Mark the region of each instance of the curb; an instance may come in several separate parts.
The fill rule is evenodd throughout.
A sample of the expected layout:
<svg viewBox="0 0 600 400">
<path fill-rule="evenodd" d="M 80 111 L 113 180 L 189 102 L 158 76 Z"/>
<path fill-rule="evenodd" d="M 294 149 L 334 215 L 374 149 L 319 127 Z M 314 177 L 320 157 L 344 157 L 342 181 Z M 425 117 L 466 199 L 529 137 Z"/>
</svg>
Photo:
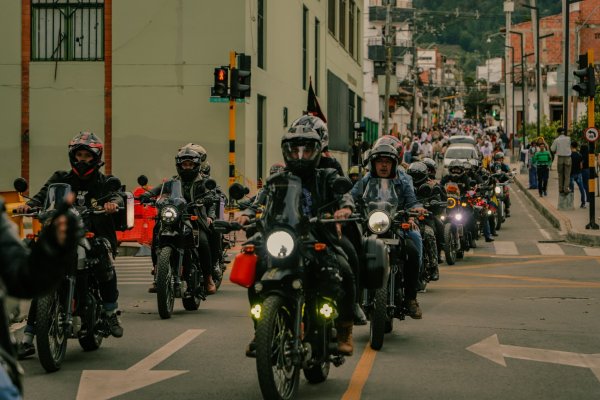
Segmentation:
<svg viewBox="0 0 600 400">
<path fill-rule="evenodd" d="M 586 246 L 600 247 L 600 236 L 587 234 L 573 229 L 571 222 L 557 211 L 552 211 L 530 192 L 517 177 L 514 181 L 517 185 L 538 211 L 543 216 L 557 229 L 560 231 L 561 236 L 564 236 L 567 241 L 570 242 Z"/>
</svg>

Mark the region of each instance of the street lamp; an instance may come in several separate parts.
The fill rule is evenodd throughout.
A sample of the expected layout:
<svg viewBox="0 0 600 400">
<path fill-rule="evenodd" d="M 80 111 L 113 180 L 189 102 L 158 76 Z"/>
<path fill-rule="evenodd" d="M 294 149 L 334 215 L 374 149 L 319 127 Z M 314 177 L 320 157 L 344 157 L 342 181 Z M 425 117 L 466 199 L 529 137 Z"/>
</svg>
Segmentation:
<svg viewBox="0 0 600 400">
<path fill-rule="evenodd" d="M 511 96 L 513 97 L 511 101 L 512 105 L 512 118 L 511 122 L 512 122 L 511 132 L 515 135 L 515 114 L 514 91 L 514 46 L 505 45 L 505 48 L 511 48 L 511 83 L 513 83 L 511 86 L 512 92 Z M 511 139 L 511 146 L 513 150 L 513 158 L 515 154 L 514 144 L 514 141 L 515 140 Z M 507 72 L 505 70 L 505 90 L 506 88 L 506 76 Z"/>
</svg>

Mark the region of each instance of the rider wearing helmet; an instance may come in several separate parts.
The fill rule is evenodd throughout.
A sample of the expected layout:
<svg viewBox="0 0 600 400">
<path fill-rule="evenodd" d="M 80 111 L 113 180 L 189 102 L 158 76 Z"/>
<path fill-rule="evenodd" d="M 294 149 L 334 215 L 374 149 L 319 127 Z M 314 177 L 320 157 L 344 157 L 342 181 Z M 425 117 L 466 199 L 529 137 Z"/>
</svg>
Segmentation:
<svg viewBox="0 0 600 400">
<path fill-rule="evenodd" d="M 360 179 L 361 175 L 360 171 L 360 167 L 358 165 L 354 165 L 350 167 L 348 171 L 348 176 L 351 180 L 354 183 Z"/>
<path fill-rule="evenodd" d="M 445 186 L 446 183 L 451 182 L 457 183 L 459 185 L 461 192 L 463 192 L 469 189 L 471 183 L 469 178 L 465 172 L 465 167 L 463 162 L 459 160 L 454 160 L 449 163 L 448 169 L 448 174 L 442 177 L 441 181 L 441 185 Z"/>
<path fill-rule="evenodd" d="M 269 189 L 277 177 L 284 178 L 289 174 L 299 177 L 302 183 L 303 192 L 301 204 L 303 213 L 308 216 L 314 216 L 321 205 L 332 204 L 333 217 L 337 219 L 347 219 L 352 213 L 354 206 L 351 196 L 347 194 L 340 196 L 335 194 L 333 190 L 333 182 L 339 175 L 335 169 L 321 169 L 317 167 L 321 158 L 322 147 L 321 137 L 313 128 L 304 124 L 296 124 L 285 133 L 281 140 L 281 148 L 286 167 L 284 171 L 266 179 L 265 192 Z M 336 321 L 338 341 L 338 351 L 343 354 L 352 355 L 353 349 L 352 337 L 353 319 L 353 307 L 355 294 L 354 277 L 345 255 L 334 246 L 328 247 L 337 262 L 338 271 L 342 277 L 342 284 L 343 293 L 338 300 L 339 310 L 339 315 Z M 246 349 L 246 355 L 252 358 L 255 354 L 255 345 L 253 339 Z M 255 304 L 257 295 L 252 285 L 247 292 L 251 304 Z M 256 271 L 256 276 L 260 277 L 266 270 L 265 262 L 259 262 Z M 247 215 L 242 215 L 235 220 L 242 225 L 247 224 L 249 220 Z M 337 236 L 328 231 L 322 231 L 323 235 L 327 236 L 327 241 L 336 240 Z"/>
<path fill-rule="evenodd" d="M 427 165 L 423 162 L 414 162 L 409 165 L 407 171 L 408 175 L 412 176 L 414 188 L 417 189 L 423 184 L 427 183 L 429 177 L 429 173 Z"/>
<path fill-rule="evenodd" d="M 436 180 L 437 170 L 437 164 L 432 158 L 426 157 L 421 161 L 427 166 L 428 174 L 428 176 L 430 180 Z"/>
<path fill-rule="evenodd" d="M 340 176 L 344 176 L 344 172 L 341 165 L 329 152 L 328 143 L 329 145 L 329 138 L 327 125 L 323 120 L 318 117 L 311 115 L 304 115 L 292 122 L 291 127 L 292 128 L 299 126 L 306 126 L 314 130 L 320 138 L 321 149 L 319 162 L 316 167 L 319 168 L 332 168 L 336 170 Z"/>
<path fill-rule="evenodd" d="M 365 190 L 368 186 L 369 180 L 377 178 L 390 179 L 393 183 L 398 201 L 397 208 L 403 210 L 410 209 L 421 212 L 425 212 L 421 204 L 417 201 L 412 183 L 405 174 L 399 174 L 397 168 L 399 161 L 398 154 L 395 148 L 386 142 L 372 147 L 369 157 L 370 171 L 359 181 L 355 185 L 351 192 L 356 202 L 361 202 Z M 408 232 L 407 253 L 409 261 L 406 265 L 404 282 L 397 282 L 398 286 L 404 285 L 406 300 L 405 308 L 408 315 L 415 319 L 422 319 L 422 312 L 417 301 L 417 292 L 420 286 L 418 281 L 419 271 L 421 267 L 423 250 L 422 239 L 414 222 L 411 217 L 412 229 Z"/>
<path fill-rule="evenodd" d="M 206 177 L 202 175 L 200 171 L 202 163 L 206 161 L 206 154 L 200 154 L 190 146 L 184 146 L 178 152 L 175 158 L 175 163 L 177 174 L 171 179 L 181 181 L 181 186 L 184 198 L 188 203 L 192 203 L 199 198 L 204 196 L 207 190 L 205 187 Z M 210 243 L 214 244 L 215 240 L 210 240 L 212 229 L 212 223 L 216 218 L 216 204 L 214 203 L 206 204 L 201 208 L 194 208 L 197 215 L 200 229 L 198 229 L 198 252 L 200 259 L 200 264 L 204 275 L 207 293 L 212 294 L 216 293 L 216 286 L 212 277 L 214 265 L 218 261 L 213 259 L 213 251 L 211 251 Z M 170 189 L 170 181 L 163 184 L 155 186 L 154 188 L 140 196 L 141 203 L 148 201 L 151 197 L 157 197 L 163 190 L 167 193 Z M 156 266 L 157 259 L 155 246 L 153 245 L 152 250 L 152 257 L 153 265 Z M 154 229 L 153 235 L 157 236 L 160 226 L 157 222 Z M 149 292 L 155 292 L 155 283 L 149 288 Z M 153 244 L 157 242 L 153 239 Z"/>
<path fill-rule="evenodd" d="M 498 152 L 494 154 L 494 161 L 490 167 L 490 171 L 493 173 L 499 173 L 501 172 L 506 174 L 511 172 L 510 166 L 504 163 L 504 156 L 503 152 Z M 510 207 L 511 203 L 508 188 L 505 194 L 504 202 L 505 206 L 505 213 L 506 217 L 510 217 Z M 498 182 L 505 182 L 510 179 L 509 177 L 503 174 L 503 175 L 498 177 Z"/>
<path fill-rule="evenodd" d="M 105 214 L 93 215 L 91 222 L 91 228 L 96 237 L 106 239 L 105 246 L 102 250 L 109 252 L 105 258 L 106 264 L 99 267 L 108 279 L 99 284 L 100 292 L 103 302 L 103 311 L 107 315 L 112 336 L 120 338 L 123 334 L 123 329 L 120 323 L 117 310 L 118 304 L 117 276 L 114 268 L 113 261 L 117 254 L 117 242 L 115 225 L 111 215 L 117 212 L 119 208 L 123 206 L 123 199 L 117 194 L 111 194 L 105 184 L 108 177 L 99 171 L 102 165 L 103 143 L 93 132 L 80 132 L 71 139 L 68 146 L 68 156 L 72 171 L 56 171 L 47 181 L 37 194 L 32 197 L 30 201 L 16 209 L 17 213 L 28 213 L 32 207 L 41 207 L 45 201 L 49 185 L 55 183 L 65 183 L 71 185 L 71 190 L 76 196 L 76 204 L 90 207 L 96 203 L 105 210 Z M 33 342 L 35 317 L 37 306 L 37 298 L 31 303 L 25 334 L 19 348 L 19 357 L 23 358 L 35 353 Z"/>
</svg>

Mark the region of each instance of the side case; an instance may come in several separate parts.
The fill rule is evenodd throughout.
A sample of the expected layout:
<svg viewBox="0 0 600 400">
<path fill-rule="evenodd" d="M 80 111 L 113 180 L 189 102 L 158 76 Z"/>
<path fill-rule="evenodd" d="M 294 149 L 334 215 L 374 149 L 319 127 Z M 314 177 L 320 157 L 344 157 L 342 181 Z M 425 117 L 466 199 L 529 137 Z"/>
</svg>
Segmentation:
<svg viewBox="0 0 600 400">
<path fill-rule="evenodd" d="M 384 283 L 387 282 L 390 267 L 389 262 L 389 255 L 388 246 L 374 234 L 363 239 L 363 248 L 365 253 L 364 268 L 361 274 L 362 283 L 364 288 L 369 289 L 377 289 L 383 287 Z"/>
</svg>

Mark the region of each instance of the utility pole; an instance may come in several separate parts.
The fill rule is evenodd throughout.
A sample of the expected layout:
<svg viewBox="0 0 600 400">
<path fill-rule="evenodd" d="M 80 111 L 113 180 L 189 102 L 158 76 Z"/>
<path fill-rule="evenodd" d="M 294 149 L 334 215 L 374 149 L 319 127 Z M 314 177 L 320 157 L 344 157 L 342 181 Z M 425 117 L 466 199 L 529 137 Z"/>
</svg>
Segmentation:
<svg viewBox="0 0 600 400">
<path fill-rule="evenodd" d="M 512 28 L 512 12 L 514 12 L 514 1 L 505 1 L 503 5 L 503 9 L 506 15 L 505 28 L 506 33 L 505 38 L 505 87 L 507 94 L 509 90 L 508 86 L 511 85 L 512 97 L 509 104 L 509 98 L 506 96 L 505 107 L 505 112 L 506 130 L 511 129 L 508 135 L 511 141 L 511 147 L 513 147 L 513 157 L 514 155 L 514 140 L 513 136 L 517 134 L 514 130 L 514 121 L 515 117 L 514 112 L 514 88 L 512 88 L 513 84 L 512 79 L 510 82 L 506 79 L 506 75 L 509 65 L 511 66 L 511 71 L 513 71 L 514 57 L 514 49 L 511 44 L 509 31 L 510 32 Z M 509 48 L 513 49 L 510 58 L 508 51 Z M 509 119 L 509 109 L 512 111 Z"/>
<path fill-rule="evenodd" d="M 598 230 L 600 227 L 595 221 L 595 200 L 596 168 L 595 140 L 589 140 L 588 138 L 589 144 L 588 156 L 589 176 L 587 197 L 589 204 L 589 224 L 585 226 L 588 229 Z M 591 67 L 591 75 L 588 81 L 590 95 L 587 102 L 588 129 L 590 128 L 595 129 L 595 117 L 594 113 L 595 103 L 595 90 L 596 88 L 594 74 L 594 54 L 593 49 L 588 49 L 587 53 L 588 67 L 588 72 Z"/>
<path fill-rule="evenodd" d="M 383 135 L 389 135 L 389 108 L 390 86 L 392 63 L 392 51 L 391 12 L 391 0 L 387 0 L 386 18 L 385 31 L 385 35 L 384 39 L 385 41 L 386 63 L 385 87 L 384 104 L 384 120 Z"/>
<path fill-rule="evenodd" d="M 235 152 L 236 130 L 236 99 L 230 96 L 229 103 L 229 179 L 228 181 L 230 187 L 235 181 Z M 232 69 L 236 67 L 236 51 L 230 51 L 230 57 L 229 70 L 232 71 Z"/>
<path fill-rule="evenodd" d="M 413 43 L 412 51 L 413 49 L 412 62 L 413 84 L 413 103 L 412 118 L 411 125 L 412 123 L 413 136 L 417 131 L 417 103 L 418 105 L 417 92 L 418 81 L 417 60 L 418 54 L 416 44 L 414 40 L 414 31 L 413 34 Z"/>
</svg>

